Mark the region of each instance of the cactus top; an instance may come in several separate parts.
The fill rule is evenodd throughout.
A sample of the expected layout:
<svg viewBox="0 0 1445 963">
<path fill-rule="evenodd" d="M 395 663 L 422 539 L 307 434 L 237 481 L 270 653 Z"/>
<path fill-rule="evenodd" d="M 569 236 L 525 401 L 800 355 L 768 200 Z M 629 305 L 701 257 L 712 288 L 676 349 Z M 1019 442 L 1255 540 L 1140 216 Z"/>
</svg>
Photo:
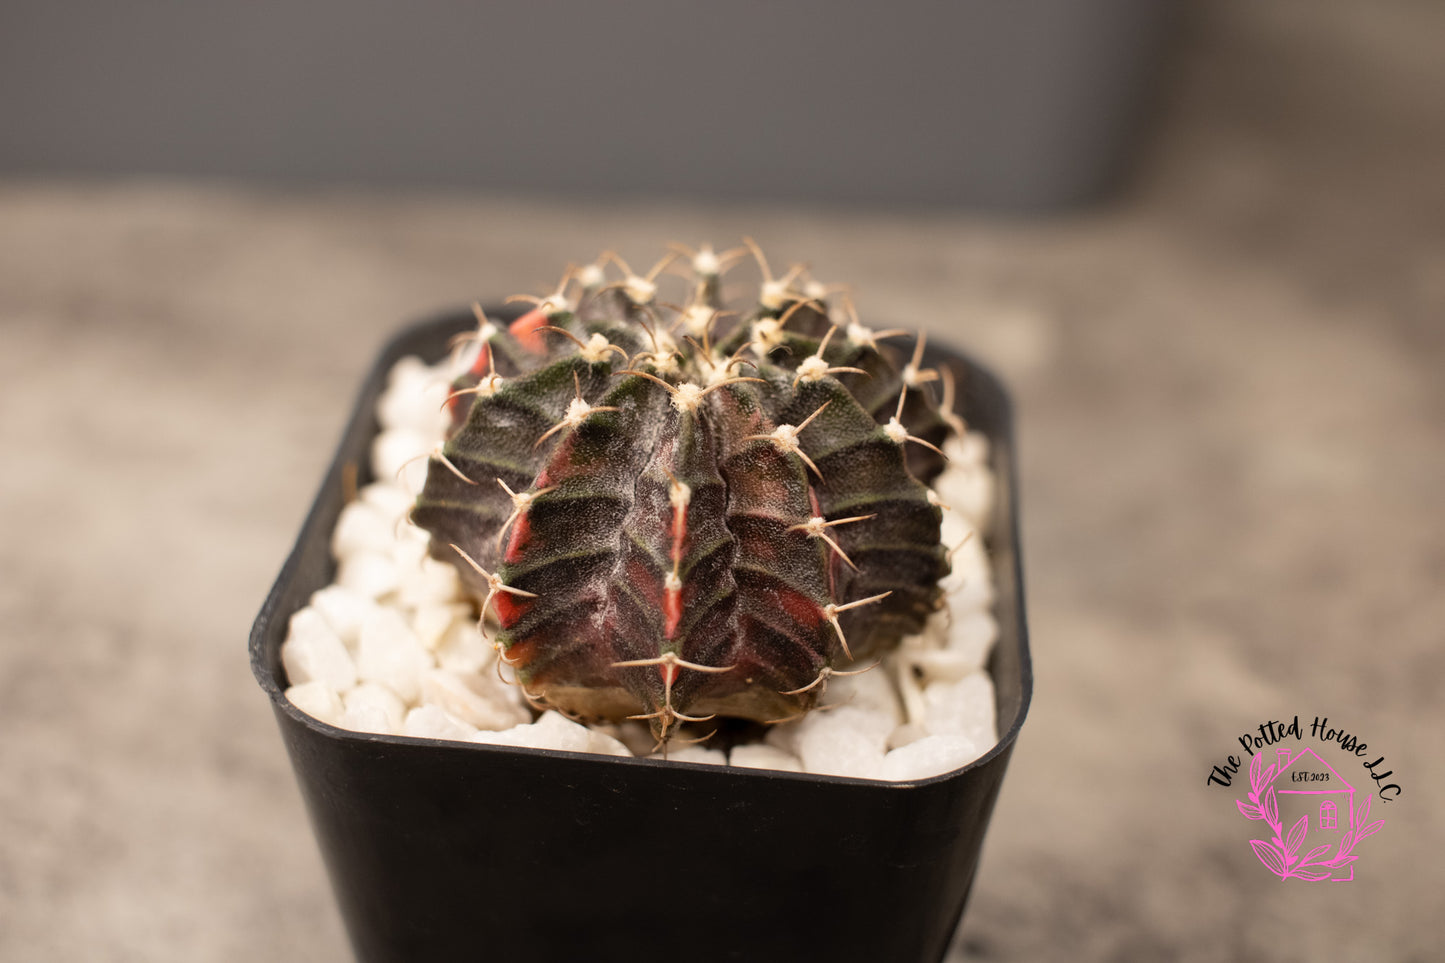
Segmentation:
<svg viewBox="0 0 1445 963">
<path fill-rule="evenodd" d="M 664 744 L 682 724 L 724 715 L 769 722 L 793 717 L 814 707 L 830 674 L 885 652 L 936 609 L 949 560 L 940 542 L 940 509 L 927 484 L 943 467 L 939 445 L 959 424 L 947 397 L 941 410 L 932 397 L 935 380 L 951 395 L 951 380 L 921 368 L 922 342 L 906 362 L 881 343 L 903 332 L 871 332 L 847 308 L 835 312 L 799 266 L 777 279 L 751 241 L 746 249 L 677 251 L 640 276 L 614 255 L 565 276 L 560 287 L 506 327 L 492 323 L 478 310 L 479 329 L 463 339 L 474 356 L 448 399 L 452 429 L 432 460 L 412 520 L 430 532 L 432 556 L 455 563 L 486 617 L 496 616 L 500 657 L 533 702 L 585 719 L 644 718 Z M 721 276 L 751 248 L 763 272 L 757 299 L 745 313 L 723 311 Z M 690 265 L 681 304 L 663 302 L 658 290 L 681 259 Z"/>
</svg>

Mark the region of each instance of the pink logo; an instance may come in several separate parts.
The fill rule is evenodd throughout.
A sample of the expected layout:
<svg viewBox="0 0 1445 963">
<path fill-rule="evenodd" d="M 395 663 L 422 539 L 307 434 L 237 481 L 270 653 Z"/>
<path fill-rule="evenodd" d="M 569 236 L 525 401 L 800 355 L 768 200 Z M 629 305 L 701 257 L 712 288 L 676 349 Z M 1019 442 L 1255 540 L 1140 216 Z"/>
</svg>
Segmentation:
<svg viewBox="0 0 1445 963">
<path fill-rule="evenodd" d="M 1284 748 L 1275 750 L 1275 761 L 1265 766 L 1265 753 L 1255 754 L 1251 762 L 1248 801 L 1236 800 L 1238 811 L 1250 820 L 1263 820 L 1274 835 L 1268 839 L 1250 839 L 1250 844 L 1259 861 L 1281 879 L 1352 881 L 1356 846 L 1381 828 L 1384 820 L 1367 823 L 1372 797 L 1367 794 L 1357 806 L 1355 789 L 1309 747 L 1294 753 Z"/>
</svg>

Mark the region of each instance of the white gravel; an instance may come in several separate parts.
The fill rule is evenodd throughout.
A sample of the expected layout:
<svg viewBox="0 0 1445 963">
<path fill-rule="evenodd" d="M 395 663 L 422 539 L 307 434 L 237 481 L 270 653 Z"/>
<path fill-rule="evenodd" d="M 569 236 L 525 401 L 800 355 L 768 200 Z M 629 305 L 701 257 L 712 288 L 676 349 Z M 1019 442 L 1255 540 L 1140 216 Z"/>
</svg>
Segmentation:
<svg viewBox="0 0 1445 963">
<path fill-rule="evenodd" d="M 440 408 L 453 372 L 447 362 L 431 368 L 414 357 L 396 363 L 377 408 L 382 430 L 372 446 L 375 477 L 341 513 L 331 543 L 339 568 L 335 584 L 319 590 L 291 619 L 281 658 L 289 681 L 286 697 L 299 709 L 328 724 L 359 731 L 488 744 L 628 756 L 652 754 L 652 739 L 641 723 L 583 726 L 552 710 L 538 715 L 497 670 L 495 650 L 482 638 L 453 567 L 426 556 L 427 534 L 402 521 L 426 477 L 426 456 L 441 441 L 446 423 Z M 999 632 L 992 611 L 994 594 L 985 547 L 976 527 L 988 520 L 995 495 L 986 438 L 972 433 L 945 444 L 950 465 L 933 486 L 944 505 L 943 541 L 955 550 L 952 572 L 944 581 L 948 604 L 872 671 L 829 679 L 821 708 L 796 721 L 773 726 L 763 742 L 737 745 L 729 753 L 702 745 L 670 746 L 669 761 L 904 781 L 926 778 L 964 766 L 996 745 L 994 688 L 984 667 Z"/>
</svg>

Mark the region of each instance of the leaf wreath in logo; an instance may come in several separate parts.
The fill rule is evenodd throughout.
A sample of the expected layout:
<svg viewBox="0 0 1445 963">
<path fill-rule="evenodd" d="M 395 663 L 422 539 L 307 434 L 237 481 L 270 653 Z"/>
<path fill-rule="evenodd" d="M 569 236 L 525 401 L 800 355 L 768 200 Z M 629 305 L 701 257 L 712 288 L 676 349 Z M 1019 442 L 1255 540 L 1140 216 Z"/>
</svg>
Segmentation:
<svg viewBox="0 0 1445 963">
<path fill-rule="evenodd" d="M 1376 833 L 1383 826 L 1383 819 L 1367 824 L 1371 802 L 1368 795 L 1352 810 L 1350 828 L 1341 835 L 1336 852 L 1330 857 L 1331 843 L 1320 844 L 1300 855 L 1299 851 L 1309 830 L 1309 814 L 1303 815 L 1284 833 L 1275 789 L 1272 782 L 1279 769 L 1274 763 L 1265 768 L 1263 755 L 1255 755 L 1249 769 L 1251 789 L 1248 795 L 1249 803 L 1236 799 L 1237 810 L 1249 820 L 1264 820 L 1273 832 L 1273 839 L 1251 839 L 1250 844 L 1258 860 L 1280 879 L 1294 878 L 1309 881 L 1329 880 L 1337 870 L 1358 860 L 1354 850 L 1358 843 Z"/>
</svg>

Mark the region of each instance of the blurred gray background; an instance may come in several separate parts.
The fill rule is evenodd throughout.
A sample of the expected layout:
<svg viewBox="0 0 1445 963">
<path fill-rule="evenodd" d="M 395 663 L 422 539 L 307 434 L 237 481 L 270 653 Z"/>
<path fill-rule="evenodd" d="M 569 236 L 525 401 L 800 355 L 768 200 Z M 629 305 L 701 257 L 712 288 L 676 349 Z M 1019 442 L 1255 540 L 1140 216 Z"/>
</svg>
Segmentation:
<svg viewBox="0 0 1445 963">
<path fill-rule="evenodd" d="M 932 57 L 950 40 L 937 25 L 983 8 L 830 8 L 802 23 L 798 8 L 731 6 L 733 50 L 661 51 L 599 42 L 617 24 L 548 15 L 524 35 L 446 34 L 428 9 L 355 6 L 328 22 L 290 4 L 70 6 L 0 3 L 0 834 L 0 960 L 121 961 L 346 960 L 348 950 L 275 724 L 245 661 L 245 636 L 312 497 L 363 372 L 388 333 L 431 310 L 552 285 L 561 266 L 614 246 L 636 265 L 669 241 L 759 239 L 778 263 L 806 258 L 822 279 L 852 282 L 866 318 L 914 327 L 974 352 L 1004 375 L 1018 401 L 1026 578 L 1038 686 L 984 850 L 977 885 L 951 960 L 1420 961 L 1438 959 L 1445 844 L 1438 737 L 1445 728 L 1445 177 L 1445 6 L 1431 0 L 1224 0 L 1187 6 L 1150 82 L 1052 144 L 1110 142 L 1115 121 L 1140 133 L 1065 191 L 1037 192 L 1075 159 L 1045 148 L 1009 192 L 969 199 L 939 171 L 1011 143 L 1007 119 L 967 113 L 993 97 L 970 86 L 933 91 L 962 103 L 967 123 L 818 79 L 797 63 L 754 60 L 869 27 L 887 62 L 850 50 L 838 61 L 910 89 L 943 66 L 910 57 L 905 35 Z M 1231 793 L 1204 783 L 1244 729 L 1294 713 L 1328 715 L 1385 754 L 1404 788 L 1348 885 L 1279 882 L 1255 861 Z M 1007 93 L 1056 104 L 1070 92 L 1029 58 L 1095 39 L 1060 3 L 1024 44 L 971 55 L 1013 77 Z M 650 175 L 581 134 L 604 108 L 647 134 L 627 145 Z M 611 5 L 612 16 L 678 32 L 722 14 Z M 559 76 L 569 111 L 542 116 L 520 107 Z M 697 148 L 699 110 L 726 121 L 727 152 Z M 953 161 L 891 142 L 927 130 L 952 141 Z M 597 37 L 596 74 L 547 58 Z M 815 177 L 836 199 L 781 191 L 788 172 Z M 839 140 L 809 154 L 810 139 L 841 130 L 859 140 L 860 167 Z M 479 85 L 439 84 L 435 114 L 417 106 L 431 79 L 472 76 Z M 1106 59 L 1116 77 L 1144 67 L 1138 45 Z M 736 92 L 783 77 L 790 86 L 762 103 Z M 843 175 L 901 194 L 845 197 Z M 667 68 L 617 72 L 623 53 Z M 584 161 L 614 176 L 597 183 L 574 173 Z M 537 147 L 569 144 L 567 164 Z M 777 106 L 812 99 L 796 118 Z M 490 111 L 507 133 L 479 129 Z"/>
<path fill-rule="evenodd" d="M 1039 0 L 866 3 L 813 0 L 738 0 L 710 4 L 643 0 L 491 0 L 485 3 L 274 0 L 227 4 L 181 0 L 118 4 L 5 0 L 0 12 L 0 168 L 23 172 L 189 174 L 255 177 L 298 183 L 458 186 L 579 194 L 608 193 L 1036 208 L 1083 200 L 1117 180 L 1158 68 L 1176 0 Z"/>
</svg>

